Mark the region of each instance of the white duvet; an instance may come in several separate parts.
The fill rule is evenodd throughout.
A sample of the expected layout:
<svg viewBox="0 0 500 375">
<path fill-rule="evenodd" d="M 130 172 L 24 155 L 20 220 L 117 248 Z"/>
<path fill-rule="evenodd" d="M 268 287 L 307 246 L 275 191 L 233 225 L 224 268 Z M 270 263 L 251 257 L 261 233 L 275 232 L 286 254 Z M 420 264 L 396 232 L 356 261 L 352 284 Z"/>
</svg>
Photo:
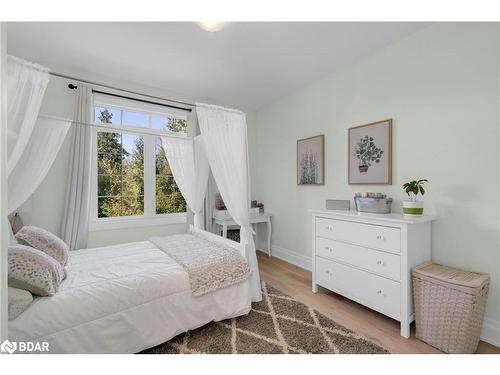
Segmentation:
<svg viewBox="0 0 500 375">
<path fill-rule="evenodd" d="M 49 342 L 49 350 L 53 353 L 135 353 L 164 342 L 182 332 L 199 327 L 207 323 L 246 314 L 251 308 L 248 280 L 244 282 L 198 297 L 192 297 L 188 276 L 181 266 L 149 241 L 72 251 L 66 268 L 67 276 L 54 296 L 36 298 L 30 307 L 16 319 L 9 322 L 9 338 L 14 341 Z"/>
</svg>

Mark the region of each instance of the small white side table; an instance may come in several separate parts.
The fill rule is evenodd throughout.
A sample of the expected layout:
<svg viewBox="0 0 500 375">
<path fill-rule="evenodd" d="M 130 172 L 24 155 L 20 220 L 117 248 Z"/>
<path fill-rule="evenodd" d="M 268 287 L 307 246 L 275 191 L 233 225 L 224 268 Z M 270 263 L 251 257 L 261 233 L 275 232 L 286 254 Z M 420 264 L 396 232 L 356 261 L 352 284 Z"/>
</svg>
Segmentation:
<svg viewBox="0 0 500 375">
<path fill-rule="evenodd" d="M 271 242 L 272 230 L 271 219 L 272 215 L 268 213 L 264 213 L 262 214 L 250 216 L 250 222 L 255 231 L 255 224 L 260 223 L 267 223 L 267 250 L 269 257 L 271 254 Z M 222 236 L 227 238 L 227 231 L 228 227 L 235 226 L 239 226 L 232 218 L 226 219 L 222 219 L 213 217 L 213 221 L 214 225 L 213 226 L 214 230 L 216 229 L 216 225 L 222 226 Z"/>
</svg>

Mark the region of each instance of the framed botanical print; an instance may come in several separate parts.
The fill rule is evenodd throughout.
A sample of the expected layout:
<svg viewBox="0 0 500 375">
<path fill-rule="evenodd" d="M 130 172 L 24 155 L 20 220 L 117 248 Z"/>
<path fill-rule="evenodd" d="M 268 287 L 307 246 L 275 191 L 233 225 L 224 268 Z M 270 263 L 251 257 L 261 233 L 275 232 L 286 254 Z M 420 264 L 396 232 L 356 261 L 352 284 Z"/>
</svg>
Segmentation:
<svg viewBox="0 0 500 375">
<path fill-rule="evenodd" d="M 349 184 L 392 184 L 392 119 L 389 119 L 355 127 L 348 129 L 348 148 L 349 152 L 348 163 L 348 178 Z"/>
<path fill-rule="evenodd" d="M 320 135 L 303 139 L 297 141 L 297 185 L 324 185 L 324 160 L 325 156 L 324 147 L 324 135 Z"/>
</svg>

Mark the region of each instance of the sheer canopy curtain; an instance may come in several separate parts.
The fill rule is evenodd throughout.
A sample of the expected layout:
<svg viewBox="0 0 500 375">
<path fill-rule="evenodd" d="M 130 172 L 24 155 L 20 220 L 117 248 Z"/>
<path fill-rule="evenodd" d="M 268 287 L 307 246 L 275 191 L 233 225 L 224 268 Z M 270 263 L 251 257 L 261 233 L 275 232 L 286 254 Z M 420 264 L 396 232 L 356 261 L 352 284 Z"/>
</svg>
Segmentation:
<svg viewBox="0 0 500 375">
<path fill-rule="evenodd" d="M 43 66 L 29 62 L 10 55 L 7 58 L 7 134 L 8 138 L 7 145 L 7 177 L 11 174 L 22 155 L 27 145 L 34 127 L 49 79 L 49 70 Z"/>
<path fill-rule="evenodd" d="M 52 118 L 43 116 L 39 116 L 34 127 L 30 138 L 25 149 L 13 170 L 8 179 L 8 199 L 9 215 L 17 210 L 33 194 L 45 177 L 54 161 L 65 138 L 68 130 L 71 124 L 71 120 Z"/>
<path fill-rule="evenodd" d="M 229 213 L 237 224 L 240 225 L 240 241 L 246 245 L 247 259 L 252 270 L 251 283 L 252 301 L 260 301 L 262 297 L 256 251 L 250 221 L 249 211 L 251 198 L 246 119 L 244 112 L 210 105 L 196 103 L 196 108 L 199 124 L 211 170 Z"/>
<path fill-rule="evenodd" d="M 15 183 L 13 174 L 30 140 L 39 112 L 42 101 L 49 79 L 49 70 L 43 66 L 26 61 L 10 55 L 7 58 L 7 171 L 8 197 L 8 209 L 9 213 L 18 208 L 16 201 L 24 199 L 21 195 L 17 197 L 10 195 L 12 191 L 18 187 L 14 185 L 11 187 Z M 10 226 L 8 224 L 8 231 L 10 234 L 10 241 L 15 242 Z M 16 174 L 30 173 L 18 168 Z"/>
<path fill-rule="evenodd" d="M 204 206 L 204 200 L 207 190 L 209 171 L 209 164 L 205 152 L 201 136 L 197 136 L 193 138 L 170 137 L 165 136 L 161 137 L 164 150 L 174 178 L 189 208 L 194 214 L 194 227 L 204 229 L 204 223 L 203 212 Z"/>
<path fill-rule="evenodd" d="M 92 158 L 91 151 L 91 146 L 92 128 L 83 124 L 93 123 L 92 112 L 92 92 L 91 87 L 83 83 L 79 83 L 77 89 L 77 95 L 75 104 L 74 127 L 72 134 L 71 149 L 68 180 L 66 188 L 65 206 L 61 230 L 62 238 L 68 245 L 73 250 L 87 247 L 87 241 L 89 224 L 91 184 L 91 162 Z"/>
</svg>

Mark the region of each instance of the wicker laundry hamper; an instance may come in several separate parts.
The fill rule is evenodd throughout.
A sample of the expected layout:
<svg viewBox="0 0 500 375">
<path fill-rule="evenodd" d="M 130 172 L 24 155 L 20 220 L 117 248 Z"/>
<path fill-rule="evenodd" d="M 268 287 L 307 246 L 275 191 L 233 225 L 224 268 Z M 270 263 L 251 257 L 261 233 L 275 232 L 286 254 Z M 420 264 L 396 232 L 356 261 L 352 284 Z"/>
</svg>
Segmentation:
<svg viewBox="0 0 500 375">
<path fill-rule="evenodd" d="M 465 271 L 433 263 L 427 262 L 412 269 L 415 309 L 416 337 L 437 348 L 447 353 L 473 353 L 477 350 L 477 346 L 480 338 L 489 286 L 489 275 Z"/>
</svg>

